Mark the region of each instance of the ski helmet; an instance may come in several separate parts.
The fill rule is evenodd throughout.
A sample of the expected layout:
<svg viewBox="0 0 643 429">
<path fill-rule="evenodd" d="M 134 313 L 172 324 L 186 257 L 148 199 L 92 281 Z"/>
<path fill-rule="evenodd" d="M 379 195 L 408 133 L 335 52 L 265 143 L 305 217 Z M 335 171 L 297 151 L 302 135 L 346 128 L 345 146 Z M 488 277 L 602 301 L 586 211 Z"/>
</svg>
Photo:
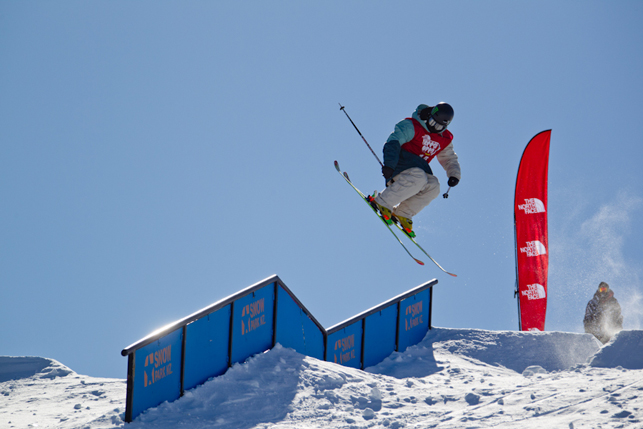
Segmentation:
<svg viewBox="0 0 643 429">
<path fill-rule="evenodd" d="M 420 118 L 425 121 L 430 132 L 437 133 L 441 133 L 448 127 L 454 116 L 454 110 L 448 103 L 440 102 L 436 106 L 423 109 L 420 113 Z"/>
</svg>

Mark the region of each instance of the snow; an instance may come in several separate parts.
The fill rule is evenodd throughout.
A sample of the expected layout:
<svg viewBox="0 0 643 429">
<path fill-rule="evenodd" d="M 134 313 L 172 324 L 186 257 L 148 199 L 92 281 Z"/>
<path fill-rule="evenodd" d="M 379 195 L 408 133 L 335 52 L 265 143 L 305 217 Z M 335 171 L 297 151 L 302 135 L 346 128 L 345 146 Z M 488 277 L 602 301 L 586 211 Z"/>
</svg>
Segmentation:
<svg viewBox="0 0 643 429">
<path fill-rule="evenodd" d="M 463 428 L 467 427 L 536 428 L 582 428 L 643 427 L 643 331 L 623 331 L 604 347 L 590 335 L 559 332 L 520 332 L 433 328 L 421 343 L 399 353 L 394 353 L 379 364 L 362 371 L 311 358 L 279 346 L 251 358 L 245 364 L 236 364 L 223 375 L 187 392 L 179 400 L 150 409 L 129 424 L 124 423 L 126 380 L 81 376 L 55 360 L 36 357 L 0 357 L 0 428 L 46 427 L 57 428 L 201 428 Z"/>
<path fill-rule="evenodd" d="M 37 357 L 0 357 L 0 428 L 109 428 L 125 426 L 122 419 L 125 408 L 126 380 L 98 378 L 79 375 L 56 360 Z"/>
</svg>

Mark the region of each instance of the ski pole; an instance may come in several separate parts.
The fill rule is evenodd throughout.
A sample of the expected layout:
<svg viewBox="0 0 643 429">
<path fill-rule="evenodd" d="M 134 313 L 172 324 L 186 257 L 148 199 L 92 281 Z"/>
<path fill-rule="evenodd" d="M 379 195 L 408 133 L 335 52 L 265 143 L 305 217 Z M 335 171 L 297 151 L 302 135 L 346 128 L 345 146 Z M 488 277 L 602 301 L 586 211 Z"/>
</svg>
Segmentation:
<svg viewBox="0 0 643 429">
<path fill-rule="evenodd" d="M 447 199 L 448 198 L 448 194 L 451 188 L 450 186 L 447 191 L 445 191 L 447 192 L 443 194 L 443 198 Z"/>
<path fill-rule="evenodd" d="M 383 168 L 383 165 L 378 157 L 357 127 L 345 110 L 345 107 L 340 104 L 342 103 L 339 103 L 340 107 L 340 111 L 341 109 L 345 114 L 356 130 L 362 139 L 368 147 L 379 163 Z"/>
</svg>

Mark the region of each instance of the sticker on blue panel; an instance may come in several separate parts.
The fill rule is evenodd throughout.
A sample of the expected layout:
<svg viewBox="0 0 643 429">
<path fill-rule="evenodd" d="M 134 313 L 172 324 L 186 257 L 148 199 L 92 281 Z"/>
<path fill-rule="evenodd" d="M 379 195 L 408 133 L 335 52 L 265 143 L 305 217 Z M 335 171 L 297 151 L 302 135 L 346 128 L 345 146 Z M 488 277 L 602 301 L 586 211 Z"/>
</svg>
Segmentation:
<svg viewBox="0 0 643 429">
<path fill-rule="evenodd" d="M 361 368 L 361 341 L 362 337 L 361 320 L 336 332 L 328 336 L 329 355 L 332 352 L 332 362 L 355 368 Z"/>
<path fill-rule="evenodd" d="M 274 284 L 271 284 L 239 299 L 234 302 L 233 337 L 231 363 L 241 362 L 253 355 L 272 348 L 273 334 L 274 292 Z"/>
<path fill-rule="evenodd" d="M 424 300 L 420 300 L 413 303 L 409 303 L 406 307 L 404 313 L 404 327 L 405 331 L 409 331 L 421 325 L 425 324 L 424 304 Z"/>
<path fill-rule="evenodd" d="M 165 401 L 171 401 L 180 397 L 180 380 L 182 329 L 179 329 L 136 351 L 135 360 L 135 373 L 133 411 L 133 416 L 150 407 L 155 406 Z"/>
<path fill-rule="evenodd" d="M 429 306 L 429 290 L 425 290 L 400 302 L 399 345 L 398 351 L 403 351 L 409 346 L 419 343 L 424 337 L 428 330 Z"/>
</svg>

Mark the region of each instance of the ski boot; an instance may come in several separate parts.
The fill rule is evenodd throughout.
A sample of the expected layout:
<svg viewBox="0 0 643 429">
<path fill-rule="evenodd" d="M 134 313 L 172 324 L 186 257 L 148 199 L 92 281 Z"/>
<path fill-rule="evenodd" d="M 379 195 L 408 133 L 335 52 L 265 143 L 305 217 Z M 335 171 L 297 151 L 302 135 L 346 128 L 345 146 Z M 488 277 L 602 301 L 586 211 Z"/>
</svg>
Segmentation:
<svg viewBox="0 0 643 429">
<path fill-rule="evenodd" d="M 393 222 L 392 218 L 393 216 L 391 210 L 379 204 L 374 200 L 377 195 L 376 191 L 373 196 L 367 196 L 367 200 L 376 211 L 383 220 L 390 226 Z"/>
<path fill-rule="evenodd" d="M 403 230 L 408 236 L 412 238 L 416 237 L 415 231 L 414 233 L 413 230 L 413 223 L 411 219 L 397 215 L 393 215 L 394 220 L 400 225 Z"/>
</svg>

